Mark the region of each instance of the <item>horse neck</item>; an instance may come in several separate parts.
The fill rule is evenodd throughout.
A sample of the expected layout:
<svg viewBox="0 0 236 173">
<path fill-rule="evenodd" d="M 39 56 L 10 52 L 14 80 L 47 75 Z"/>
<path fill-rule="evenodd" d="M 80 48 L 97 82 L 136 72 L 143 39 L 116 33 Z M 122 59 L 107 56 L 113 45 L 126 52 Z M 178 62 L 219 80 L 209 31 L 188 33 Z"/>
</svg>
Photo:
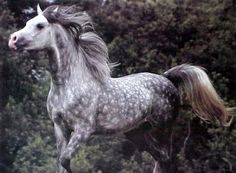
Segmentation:
<svg viewBox="0 0 236 173">
<path fill-rule="evenodd" d="M 49 56 L 50 71 L 52 78 L 52 82 L 56 85 L 62 85 L 68 83 L 72 83 L 76 82 L 76 86 L 80 83 L 91 82 L 90 78 L 92 77 L 88 70 L 85 69 L 86 65 L 85 66 L 84 61 L 80 55 L 79 50 L 75 45 L 74 41 L 65 33 L 63 35 L 64 30 L 57 30 L 55 34 L 54 35 L 54 43 L 52 47 L 48 50 Z"/>
</svg>

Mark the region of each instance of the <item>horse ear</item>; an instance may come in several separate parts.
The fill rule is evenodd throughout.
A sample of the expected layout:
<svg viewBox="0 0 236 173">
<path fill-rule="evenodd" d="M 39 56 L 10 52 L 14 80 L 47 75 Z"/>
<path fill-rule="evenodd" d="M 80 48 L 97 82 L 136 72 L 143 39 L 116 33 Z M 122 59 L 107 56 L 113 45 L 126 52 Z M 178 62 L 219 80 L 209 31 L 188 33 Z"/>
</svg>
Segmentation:
<svg viewBox="0 0 236 173">
<path fill-rule="evenodd" d="M 43 12 L 40 7 L 38 3 L 37 7 L 37 11 L 38 15 L 43 13 Z"/>
<path fill-rule="evenodd" d="M 57 7 L 52 11 L 56 13 L 58 11 L 59 7 L 58 5 Z"/>
</svg>

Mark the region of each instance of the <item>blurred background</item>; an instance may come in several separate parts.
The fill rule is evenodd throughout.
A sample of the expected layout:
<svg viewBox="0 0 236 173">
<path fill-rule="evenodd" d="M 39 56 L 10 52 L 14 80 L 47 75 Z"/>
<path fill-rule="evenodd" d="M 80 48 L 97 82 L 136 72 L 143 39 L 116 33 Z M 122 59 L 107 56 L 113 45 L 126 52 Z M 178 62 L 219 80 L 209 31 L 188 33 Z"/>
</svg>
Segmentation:
<svg viewBox="0 0 236 173">
<path fill-rule="evenodd" d="M 36 5 L 40 3 L 42 10 L 51 4 L 76 5 L 82 11 L 86 11 L 92 16 L 97 33 L 102 37 L 107 44 L 111 61 L 121 63 L 113 71 L 112 76 L 116 77 L 134 73 L 147 71 L 160 74 L 173 66 L 184 63 L 189 63 L 203 66 L 207 71 L 217 91 L 224 100 L 232 116 L 236 114 L 233 110 L 235 106 L 236 94 L 236 0 L 96 0 L 0 0 L 0 173 L 55 173 L 56 149 L 53 127 L 46 110 L 46 100 L 50 82 L 47 71 L 48 65 L 47 55 L 43 52 L 19 53 L 10 51 L 7 45 L 9 34 L 24 26 L 27 20 L 36 15 Z M 180 112 L 175 134 L 174 147 L 180 147 L 173 164 L 177 172 L 190 173 L 231 173 L 236 172 L 236 123 L 234 119 L 231 126 L 226 128 L 204 123 L 194 116 L 187 109 Z M 151 173 L 154 166 L 154 161 L 148 153 L 137 151 L 133 145 L 125 140 L 114 137 L 106 137 L 102 136 L 91 139 L 88 144 L 77 153 L 72 162 L 72 168 L 75 173 Z"/>
</svg>

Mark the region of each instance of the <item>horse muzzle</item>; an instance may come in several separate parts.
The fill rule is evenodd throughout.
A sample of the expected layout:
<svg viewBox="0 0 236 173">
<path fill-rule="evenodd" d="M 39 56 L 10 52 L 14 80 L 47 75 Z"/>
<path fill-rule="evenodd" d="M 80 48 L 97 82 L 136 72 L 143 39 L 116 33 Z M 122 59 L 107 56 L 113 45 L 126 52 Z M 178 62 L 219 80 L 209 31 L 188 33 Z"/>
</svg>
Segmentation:
<svg viewBox="0 0 236 173">
<path fill-rule="evenodd" d="M 9 48 L 10 48 L 14 50 L 21 50 L 25 48 L 28 44 L 25 38 L 23 37 L 18 37 L 15 35 L 11 35 L 8 43 Z"/>
</svg>

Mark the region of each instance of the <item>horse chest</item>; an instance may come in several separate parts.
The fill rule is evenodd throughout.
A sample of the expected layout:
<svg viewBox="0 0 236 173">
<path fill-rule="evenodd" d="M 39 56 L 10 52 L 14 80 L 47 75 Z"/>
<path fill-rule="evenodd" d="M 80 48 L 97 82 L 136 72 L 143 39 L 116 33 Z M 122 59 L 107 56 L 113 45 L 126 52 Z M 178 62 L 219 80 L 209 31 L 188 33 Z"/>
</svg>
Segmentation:
<svg viewBox="0 0 236 173">
<path fill-rule="evenodd" d="M 91 123 L 93 119 L 88 116 L 93 114 L 93 109 L 94 101 L 90 96 L 80 95 L 74 93 L 74 95 L 66 93 L 59 95 L 61 94 L 53 93 L 51 92 L 48 97 L 47 106 L 49 115 L 53 122 L 58 123 L 64 122 L 73 128 L 76 124 L 81 124 L 83 122 Z M 92 109 L 87 109 L 90 108 Z"/>
</svg>

